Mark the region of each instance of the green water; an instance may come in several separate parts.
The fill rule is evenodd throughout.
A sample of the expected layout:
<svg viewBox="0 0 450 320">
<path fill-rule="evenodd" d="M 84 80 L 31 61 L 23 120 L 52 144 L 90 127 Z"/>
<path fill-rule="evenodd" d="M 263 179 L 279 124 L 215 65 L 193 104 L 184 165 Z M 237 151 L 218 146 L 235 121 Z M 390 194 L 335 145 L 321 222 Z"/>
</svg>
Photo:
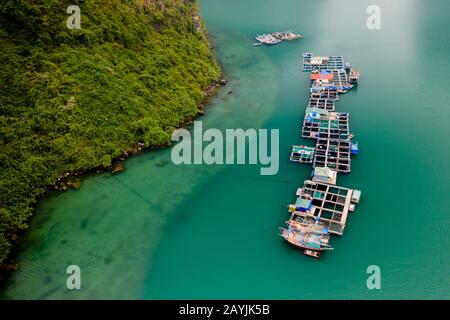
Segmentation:
<svg viewBox="0 0 450 320">
<path fill-rule="evenodd" d="M 202 120 L 204 128 L 280 128 L 280 172 L 274 176 L 259 176 L 259 166 L 249 165 L 219 166 L 176 166 L 171 163 L 169 149 L 142 154 L 126 162 L 126 172 L 118 175 L 105 174 L 86 178 L 80 190 L 53 194 L 41 203 L 20 255 L 20 270 L 9 279 L 2 293 L 4 298 L 47 299 L 69 299 L 270 298 L 298 299 L 325 298 L 450 298 L 449 179 L 449 106 L 450 4 L 446 1 L 376 1 L 381 8 L 382 30 L 370 31 L 366 28 L 366 8 L 372 1 L 220 0 L 201 0 L 202 13 L 229 83 L 212 102 Z M 344 237 L 331 239 L 335 250 L 316 260 L 305 256 L 278 237 L 278 229 L 288 217 L 286 205 L 294 201 L 296 190 L 310 174 L 310 167 L 288 162 L 290 145 L 306 141 L 300 139 L 300 124 L 308 94 L 308 74 L 300 72 L 299 61 L 302 53 L 307 51 L 325 55 L 339 54 L 360 68 L 362 76 L 359 88 L 342 97 L 336 109 L 351 112 L 351 129 L 360 144 L 360 154 L 352 163 L 352 173 L 338 177 L 339 185 L 363 190 L 362 199 L 354 215 L 350 215 Z M 306 37 L 302 40 L 271 47 L 254 47 L 252 37 L 257 33 L 286 29 L 300 32 Z M 82 290 L 67 291 L 65 269 L 70 264 L 80 265 L 82 275 Z M 368 290 L 366 269 L 370 264 L 381 267 L 381 290 Z"/>
</svg>

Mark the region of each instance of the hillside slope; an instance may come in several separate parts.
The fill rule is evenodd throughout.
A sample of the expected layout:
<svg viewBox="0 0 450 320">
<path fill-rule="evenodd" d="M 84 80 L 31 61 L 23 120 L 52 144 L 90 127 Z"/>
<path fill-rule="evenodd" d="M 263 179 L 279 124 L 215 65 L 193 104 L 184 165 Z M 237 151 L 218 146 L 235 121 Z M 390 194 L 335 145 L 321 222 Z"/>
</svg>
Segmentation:
<svg viewBox="0 0 450 320">
<path fill-rule="evenodd" d="M 18 236 L 26 227 L 36 201 L 45 191 L 47 186 L 52 184 L 66 172 L 83 171 L 101 166 L 109 166 L 113 159 L 139 142 L 149 146 L 165 145 L 169 142 L 171 132 L 197 115 L 199 103 L 204 99 L 204 90 L 219 77 L 219 69 L 214 59 L 200 20 L 196 1 L 182 0 L 128 0 L 93 0 L 75 1 L 81 9 L 81 29 L 68 29 L 66 23 L 68 16 L 66 10 L 74 1 L 54 0 L 4 0 L 0 5 L 0 173 L 0 264 L 5 261 Z"/>
</svg>

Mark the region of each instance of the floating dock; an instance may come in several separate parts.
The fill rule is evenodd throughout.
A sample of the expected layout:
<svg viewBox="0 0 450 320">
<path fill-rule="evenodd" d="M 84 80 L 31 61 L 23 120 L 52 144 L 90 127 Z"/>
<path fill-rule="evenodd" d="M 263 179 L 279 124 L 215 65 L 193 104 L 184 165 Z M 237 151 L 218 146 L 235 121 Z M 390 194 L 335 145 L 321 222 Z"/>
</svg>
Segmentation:
<svg viewBox="0 0 450 320">
<path fill-rule="evenodd" d="M 339 100 L 339 95 L 347 92 L 359 84 L 360 73 L 358 68 L 351 68 L 350 63 L 344 63 L 343 56 L 315 56 L 311 53 L 304 53 L 302 57 L 302 71 L 311 73 L 310 78 L 311 82 L 309 103 L 306 108 L 301 131 L 302 138 L 317 140 L 314 148 L 306 146 L 293 146 L 290 159 L 295 162 L 312 164 L 313 170 L 310 180 L 305 180 L 302 187 L 296 191 L 297 199 L 295 203 L 288 206 L 291 216 L 287 223 L 288 229 L 281 228 L 281 235 L 287 241 L 297 247 L 304 249 L 304 254 L 318 258 L 321 252 L 330 248 L 328 234 L 343 235 L 346 225 L 349 212 L 353 212 L 360 201 L 361 191 L 342 187 L 336 185 L 338 173 L 351 173 L 351 156 L 359 154 L 359 147 L 357 142 L 351 142 L 353 136 L 350 132 L 349 113 L 336 111 L 336 105 Z M 306 239 L 315 239 L 316 248 L 306 245 Z"/>
<path fill-rule="evenodd" d="M 306 72 L 314 70 L 333 70 L 344 69 L 344 61 L 342 56 L 329 56 L 325 57 L 321 56 L 313 56 L 313 53 L 304 53 L 302 57 L 303 58 L 302 63 L 302 70 Z"/>
<path fill-rule="evenodd" d="M 312 163 L 314 158 L 314 148 L 306 146 L 301 145 L 299 146 L 292 146 L 292 149 L 290 157 L 290 161 L 302 163 Z"/>
<path fill-rule="evenodd" d="M 349 173 L 351 170 L 351 144 L 349 141 L 345 140 L 318 139 L 316 145 L 314 154 L 313 167 L 327 167 L 342 173 Z"/>
<path fill-rule="evenodd" d="M 336 100 L 334 99 L 322 98 L 310 97 L 308 105 L 308 108 L 314 108 L 323 109 L 329 111 L 334 111 L 335 109 Z"/>
<path fill-rule="evenodd" d="M 306 108 L 304 120 L 302 126 L 302 137 L 306 138 L 321 139 L 344 140 L 348 140 L 350 135 L 349 122 L 349 113 L 343 112 L 329 112 L 323 109 L 313 108 Z"/>
<path fill-rule="evenodd" d="M 306 216 L 310 216 L 323 223 L 331 234 L 335 234 L 341 236 L 343 235 L 347 220 L 350 206 L 352 203 L 353 192 L 358 191 L 360 196 L 360 191 L 332 185 L 306 180 L 302 188 L 302 193 L 298 196 L 296 204 L 289 205 L 289 211 L 292 215 L 305 217 Z M 300 200 L 310 201 L 307 207 L 301 207 L 302 203 L 306 203 Z"/>
<path fill-rule="evenodd" d="M 360 73 L 358 68 L 351 68 L 350 70 L 349 79 L 349 83 L 353 85 L 358 85 L 360 74 Z"/>
<path fill-rule="evenodd" d="M 326 88 L 322 88 L 322 89 L 315 92 L 311 92 L 310 98 L 322 98 L 330 100 L 334 100 L 335 102 L 339 100 L 338 92 L 335 90 L 331 90 Z"/>
</svg>

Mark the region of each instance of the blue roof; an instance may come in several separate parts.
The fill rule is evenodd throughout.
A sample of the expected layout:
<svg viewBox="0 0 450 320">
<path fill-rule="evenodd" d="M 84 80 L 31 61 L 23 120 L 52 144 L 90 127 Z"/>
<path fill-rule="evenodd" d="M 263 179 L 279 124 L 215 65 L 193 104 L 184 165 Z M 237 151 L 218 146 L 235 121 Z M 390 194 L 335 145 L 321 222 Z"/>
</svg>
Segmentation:
<svg viewBox="0 0 450 320">
<path fill-rule="evenodd" d="M 296 202 L 295 205 L 297 208 L 303 208 L 307 209 L 311 207 L 311 200 L 304 199 L 299 197 Z"/>
</svg>

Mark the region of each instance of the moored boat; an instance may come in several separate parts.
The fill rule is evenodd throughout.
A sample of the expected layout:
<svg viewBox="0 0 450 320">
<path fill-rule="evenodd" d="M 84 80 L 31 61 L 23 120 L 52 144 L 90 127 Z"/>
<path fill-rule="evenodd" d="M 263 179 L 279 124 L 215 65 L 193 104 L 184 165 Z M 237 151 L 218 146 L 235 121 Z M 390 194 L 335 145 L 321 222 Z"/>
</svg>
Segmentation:
<svg viewBox="0 0 450 320">
<path fill-rule="evenodd" d="M 280 227 L 280 234 L 285 240 L 291 244 L 296 247 L 304 250 L 304 254 L 316 257 L 320 257 L 320 252 L 327 250 L 334 250 L 329 244 L 329 234 L 327 229 L 312 222 L 308 221 L 305 218 L 304 220 L 295 225 L 295 227 L 291 220 L 287 229 Z"/>
<path fill-rule="evenodd" d="M 303 36 L 289 31 L 284 31 L 286 32 L 274 32 L 267 34 L 256 35 L 256 39 L 257 41 L 262 44 L 263 43 L 269 45 L 274 45 L 279 43 L 283 41 L 289 41 L 303 38 Z"/>
<path fill-rule="evenodd" d="M 359 149 L 358 142 L 352 142 L 351 145 L 351 154 L 356 155 L 359 153 Z"/>
<path fill-rule="evenodd" d="M 312 257 L 319 258 L 321 253 L 322 252 L 311 250 L 304 250 L 304 254 Z"/>
</svg>

